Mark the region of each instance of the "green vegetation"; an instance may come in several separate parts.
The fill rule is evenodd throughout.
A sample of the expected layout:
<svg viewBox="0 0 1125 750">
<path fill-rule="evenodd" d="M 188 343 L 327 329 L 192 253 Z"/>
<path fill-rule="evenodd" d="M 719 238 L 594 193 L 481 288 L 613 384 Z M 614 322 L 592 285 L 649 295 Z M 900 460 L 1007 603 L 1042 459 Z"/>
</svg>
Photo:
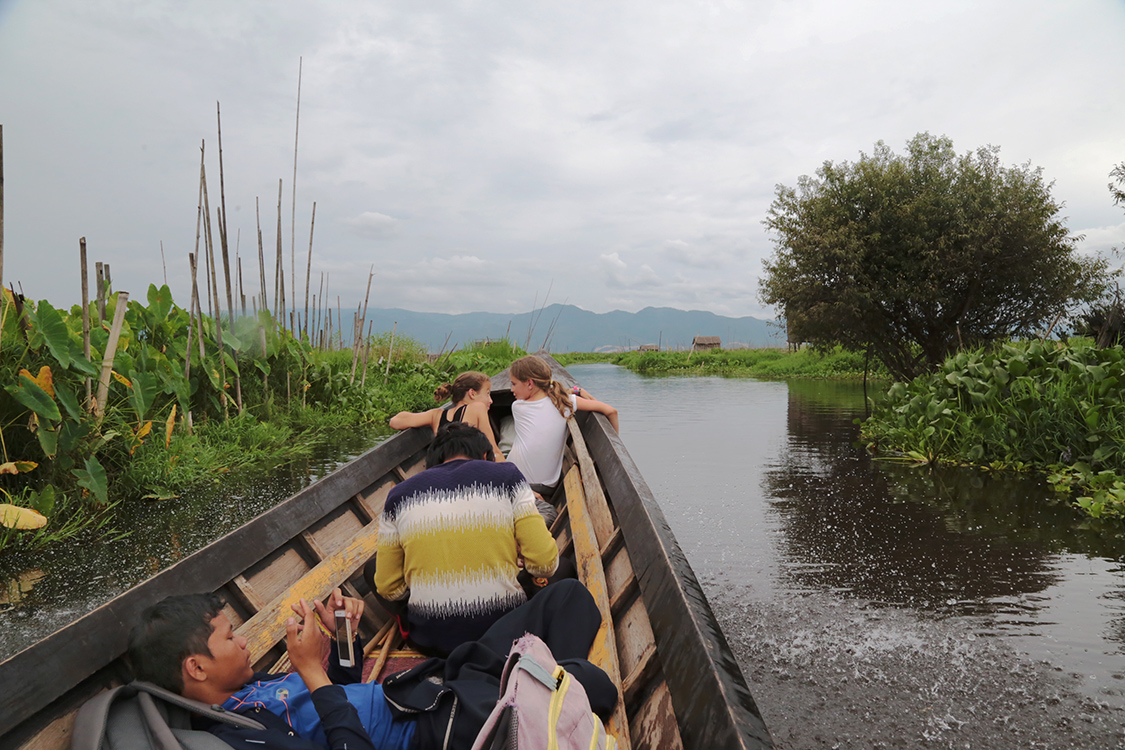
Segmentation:
<svg viewBox="0 0 1125 750">
<path fill-rule="evenodd" d="M 765 378 L 809 378 L 846 379 L 863 378 L 865 369 L 865 356 L 836 346 L 827 352 L 805 347 L 793 353 L 782 349 L 711 350 L 692 352 L 646 352 L 632 351 L 615 355 L 612 361 L 639 373 L 650 374 L 685 374 L 743 376 Z M 878 362 L 871 360 L 867 377 L 878 379 L 890 377 Z"/>
<path fill-rule="evenodd" d="M 1092 517 L 1125 517 L 1125 359 L 1121 346 L 1101 349 L 1080 338 L 1069 343 L 1042 342 L 1020 343 L 959 353 L 945 360 L 937 372 L 892 386 L 885 400 L 878 404 L 861 430 L 872 450 L 914 461 L 971 465 L 1001 470 L 1047 471 L 1049 481 L 1061 494 L 1077 494 L 1074 503 Z"/>
<path fill-rule="evenodd" d="M 463 369 L 497 372 L 523 353 L 505 341 L 452 353 L 431 364 L 422 346 L 407 338 L 381 334 L 347 348 L 318 349 L 278 325 L 268 313 L 222 321 L 221 332 L 213 320 L 174 306 L 168 287 L 150 286 L 146 303 L 128 300 L 115 351 L 111 332 L 119 297 L 110 294 L 103 318 L 90 303 L 90 356 L 83 354 L 83 309 L 57 310 L 46 301 L 33 304 L 6 293 L 0 300 L 0 515 L 0 549 L 41 546 L 91 528 L 111 533 L 116 505 L 141 499 L 170 500 L 183 490 L 240 467 L 275 464 L 308 454 L 315 443 L 330 431 L 361 423 L 383 423 L 396 411 L 433 407 L 433 390 Z M 39 522 L 48 519 L 40 528 L 14 529 L 15 520 Z"/>
<path fill-rule="evenodd" d="M 616 353 L 596 353 L 592 352 L 586 353 L 577 352 L 573 353 L 552 354 L 553 358 L 557 361 L 564 367 L 568 367 L 573 364 L 602 363 L 612 363 L 619 355 Z"/>
<path fill-rule="evenodd" d="M 764 224 L 775 234 L 776 253 L 765 265 L 761 301 L 783 311 L 790 340 L 871 352 L 897 377 L 907 379 L 936 368 L 953 352 L 1037 334 L 1064 314 L 1098 298 L 1107 285 L 1105 260 L 1080 256 L 1060 214 L 1062 208 L 1039 170 L 1029 165 L 1002 167 L 995 147 L 985 147 L 958 157 L 949 138 L 920 133 L 907 144 L 907 154 L 899 155 L 879 141 L 872 155 L 862 154 L 857 162 L 825 163 L 814 177 L 801 176 L 796 189 L 780 185 Z"/>
</svg>

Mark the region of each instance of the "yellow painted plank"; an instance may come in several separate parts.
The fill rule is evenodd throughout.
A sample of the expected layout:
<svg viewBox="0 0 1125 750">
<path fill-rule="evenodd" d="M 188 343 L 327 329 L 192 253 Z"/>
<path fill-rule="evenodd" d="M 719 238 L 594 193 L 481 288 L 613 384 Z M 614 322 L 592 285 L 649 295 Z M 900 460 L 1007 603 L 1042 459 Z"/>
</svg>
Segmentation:
<svg viewBox="0 0 1125 750">
<path fill-rule="evenodd" d="M 287 619 L 293 614 L 290 606 L 303 598 L 310 602 L 323 599 L 375 554 L 378 542 L 378 524 L 373 522 L 360 531 L 338 552 L 314 567 L 286 592 L 274 598 L 237 630 L 238 634 L 247 638 L 252 660 L 256 662 L 271 648 L 285 637 Z"/>
<path fill-rule="evenodd" d="M 593 462 L 576 421 L 571 419 L 568 424 L 574 450 L 577 457 L 577 465 L 581 472 L 582 484 L 588 512 L 595 532 L 599 550 L 607 546 L 615 529 L 613 519 Z"/>
<path fill-rule="evenodd" d="M 616 648 L 612 618 L 598 541 L 588 509 L 580 471 L 576 465 L 567 474 L 564 481 L 577 564 L 580 579 L 590 592 L 602 615 L 602 622 L 590 650 L 589 660 L 604 670 L 620 691 L 622 683 Z M 614 736 L 622 750 L 630 749 L 628 721 L 625 712 L 623 700 L 619 699 L 607 726 L 607 731 Z"/>
</svg>

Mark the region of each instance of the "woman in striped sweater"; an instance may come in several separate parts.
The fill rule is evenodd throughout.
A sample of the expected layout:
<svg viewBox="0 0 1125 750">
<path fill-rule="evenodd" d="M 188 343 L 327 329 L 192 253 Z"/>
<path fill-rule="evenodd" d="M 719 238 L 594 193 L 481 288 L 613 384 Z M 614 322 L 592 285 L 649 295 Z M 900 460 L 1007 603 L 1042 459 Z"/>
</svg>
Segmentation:
<svg viewBox="0 0 1125 750">
<path fill-rule="evenodd" d="M 535 497 L 520 470 L 510 463 L 492 463 L 490 442 L 479 430 L 464 424 L 454 424 L 438 432 L 427 454 L 427 469 L 395 486 L 389 493 L 381 515 L 375 584 L 379 595 L 393 602 L 406 601 L 406 615 L 398 621 L 405 635 L 423 654 L 444 655 L 461 643 L 479 639 L 491 624 L 527 600 L 518 579 L 520 555 L 531 576 L 548 577 L 556 571 L 559 550 L 535 504 Z"/>
</svg>

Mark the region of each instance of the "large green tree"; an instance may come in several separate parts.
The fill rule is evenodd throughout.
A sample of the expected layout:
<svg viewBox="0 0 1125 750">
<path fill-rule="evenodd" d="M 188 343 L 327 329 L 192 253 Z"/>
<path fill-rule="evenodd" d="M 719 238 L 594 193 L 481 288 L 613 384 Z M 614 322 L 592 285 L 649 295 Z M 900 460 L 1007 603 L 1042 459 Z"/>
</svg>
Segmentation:
<svg viewBox="0 0 1125 750">
<path fill-rule="evenodd" d="M 764 222 L 775 237 L 776 252 L 767 260 L 760 292 L 762 301 L 779 308 L 792 340 L 867 349 L 899 377 L 908 378 L 937 365 L 955 349 L 1042 331 L 1058 317 L 1097 297 L 1105 285 L 1105 260 L 1080 256 L 1060 214 L 1061 208 L 1037 167 L 1001 165 L 995 146 L 957 155 L 950 139 L 921 133 L 908 142 L 905 154 L 896 154 L 882 142 L 856 162 L 824 163 L 815 177 L 801 176 L 796 189 L 780 185 Z"/>
</svg>

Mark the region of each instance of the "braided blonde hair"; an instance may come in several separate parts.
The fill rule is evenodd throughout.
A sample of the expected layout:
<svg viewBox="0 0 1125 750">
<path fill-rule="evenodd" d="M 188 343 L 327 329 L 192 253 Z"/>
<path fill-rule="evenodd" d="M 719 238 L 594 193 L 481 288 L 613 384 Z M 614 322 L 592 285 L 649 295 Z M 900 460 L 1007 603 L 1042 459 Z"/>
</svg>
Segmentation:
<svg viewBox="0 0 1125 750">
<path fill-rule="evenodd" d="M 510 373 L 516 380 L 523 381 L 531 380 L 535 386 L 544 391 L 558 410 L 561 416 L 568 418 L 572 416 L 572 406 L 569 392 L 559 383 L 552 379 L 549 365 L 542 358 L 532 355 L 516 359 L 510 366 Z"/>
</svg>

